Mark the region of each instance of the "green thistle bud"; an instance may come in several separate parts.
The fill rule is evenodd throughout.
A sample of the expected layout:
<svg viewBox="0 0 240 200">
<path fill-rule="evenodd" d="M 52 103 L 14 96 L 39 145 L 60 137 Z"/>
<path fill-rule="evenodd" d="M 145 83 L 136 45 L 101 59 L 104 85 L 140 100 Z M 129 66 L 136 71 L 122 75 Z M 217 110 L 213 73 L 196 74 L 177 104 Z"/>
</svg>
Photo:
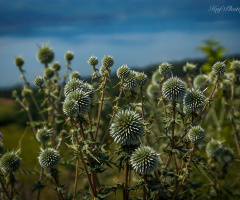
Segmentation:
<svg viewBox="0 0 240 200">
<path fill-rule="evenodd" d="M 103 66 L 104 66 L 108 68 L 112 67 L 114 63 L 114 58 L 111 56 L 110 55 L 106 55 L 102 60 L 101 62 Z"/>
<path fill-rule="evenodd" d="M 222 148 L 222 144 L 219 140 L 215 140 L 213 139 L 209 142 L 208 143 L 206 147 L 206 152 L 208 157 L 214 157 L 216 156 L 221 152 Z"/>
<path fill-rule="evenodd" d="M 201 90 L 201 91 L 208 87 L 210 85 L 210 81 L 207 75 L 203 74 L 199 74 L 201 75 L 196 76 L 193 82 L 194 88 Z"/>
<path fill-rule="evenodd" d="M 76 71 L 75 71 L 71 73 L 70 76 L 70 80 L 75 79 L 80 79 L 81 77 L 80 73 Z"/>
<path fill-rule="evenodd" d="M 129 76 L 130 72 L 130 69 L 126 66 L 128 65 L 125 65 L 121 66 L 119 69 L 118 67 L 117 73 L 117 77 L 122 80 L 127 78 Z"/>
<path fill-rule="evenodd" d="M 138 73 L 136 77 L 136 81 L 138 85 L 142 87 L 143 86 L 147 83 L 148 79 L 147 75 L 143 72 L 142 73 Z"/>
<path fill-rule="evenodd" d="M 240 61 L 238 60 L 233 60 L 231 63 L 230 68 L 234 71 L 239 74 L 240 72 Z"/>
<path fill-rule="evenodd" d="M 91 100 L 88 94 L 89 93 L 87 93 L 82 90 L 76 90 L 72 92 L 67 96 L 66 101 L 71 100 L 72 100 L 76 101 L 78 109 L 79 114 L 83 115 L 84 114 L 90 110 L 90 106 Z"/>
<path fill-rule="evenodd" d="M 186 115 L 188 115 L 192 113 L 191 109 L 190 111 L 185 105 L 183 108 L 183 113 Z"/>
<path fill-rule="evenodd" d="M 111 69 L 104 66 L 101 66 L 99 70 L 100 74 L 103 75 L 107 73 L 108 74 L 112 73 L 111 72 Z"/>
<path fill-rule="evenodd" d="M 141 175 L 148 175 L 155 171 L 159 163 L 158 155 L 157 154 L 151 147 L 147 146 L 142 146 L 144 147 L 139 147 L 132 155 L 130 159 L 131 164 L 136 172 Z"/>
<path fill-rule="evenodd" d="M 2 154 L 4 150 L 4 145 L 2 141 L 0 139 L 0 154 Z"/>
<path fill-rule="evenodd" d="M 32 90 L 31 89 L 23 88 L 22 93 L 21 92 L 22 97 L 27 98 L 32 94 Z"/>
<path fill-rule="evenodd" d="M 44 128 L 38 129 L 36 135 L 36 140 L 37 138 L 38 142 L 43 143 L 47 142 L 49 139 L 52 132 L 52 131 L 51 129 L 47 129 L 45 126 Z"/>
<path fill-rule="evenodd" d="M 140 139 L 144 133 L 144 129 L 141 116 L 136 112 L 135 111 L 127 110 L 122 110 L 116 114 L 113 120 L 113 122 L 110 128 L 110 135 L 114 140 L 114 141 L 118 143 L 122 146 L 128 146 L 135 145 L 140 143 Z"/>
<path fill-rule="evenodd" d="M 18 170 L 19 169 L 21 164 L 21 160 L 19 156 L 18 156 L 16 152 L 8 152 L 6 153 L 5 153 L 2 157 L 0 161 L 0 167 L 4 172 L 9 174 L 14 172 Z"/>
<path fill-rule="evenodd" d="M 76 90 L 81 90 L 81 89 L 85 91 L 86 89 L 83 82 L 80 80 L 76 79 L 72 79 L 65 85 L 64 90 L 64 94 L 66 98 L 71 92 L 72 92 Z"/>
<path fill-rule="evenodd" d="M 74 116 L 78 114 L 79 113 L 77 103 L 75 100 L 68 100 L 68 99 L 64 101 L 63 104 L 63 112 L 66 116 L 70 117 L 68 116 Z"/>
<path fill-rule="evenodd" d="M 18 94 L 17 90 L 13 90 L 12 95 L 12 97 L 16 98 Z"/>
<path fill-rule="evenodd" d="M 60 155 L 58 151 L 52 148 L 49 148 L 45 149 L 41 152 L 39 157 L 38 157 L 40 165 L 44 168 L 50 169 L 55 167 L 59 164 L 60 160 Z"/>
<path fill-rule="evenodd" d="M 163 79 L 163 77 L 160 73 L 159 70 L 158 70 L 154 72 L 152 76 L 152 80 L 153 84 L 158 85 L 159 83 L 160 85 Z"/>
<path fill-rule="evenodd" d="M 129 90 L 131 91 L 135 89 L 138 85 L 137 82 L 137 78 L 136 78 L 138 74 L 136 71 L 131 70 L 129 76 L 127 77 L 123 86 Z"/>
<path fill-rule="evenodd" d="M 183 71 L 187 73 L 190 73 L 195 71 L 196 69 L 196 65 L 191 63 L 188 63 L 188 61 L 184 67 L 183 65 Z"/>
<path fill-rule="evenodd" d="M 41 47 L 37 53 L 37 59 L 40 63 L 44 64 L 48 64 L 52 62 L 54 58 L 54 53 L 52 49 L 48 47 L 50 46 L 47 45 L 43 45 L 43 47 Z"/>
<path fill-rule="evenodd" d="M 73 60 L 74 56 L 74 53 L 70 51 L 67 51 L 64 56 L 65 60 L 69 62 Z"/>
<path fill-rule="evenodd" d="M 155 84 L 150 84 L 147 89 L 147 93 L 149 97 L 156 98 L 158 97 L 160 93 L 159 88 L 159 86 Z"/>
<path fill-rule="evenodd" d="M 44 83 L 44 78 L 39 76 L 35 78 L 34 83 L 35 85 L 41 87 Z"/>
<path fill-rule="evenodd" d="M 191 128 L 188 133 L 188 137 L 191 142 L 196 143 L 197 143 L 201 142 L 204 138 L 205 137 L 205 133 L 204 129 L 203 129 L 199 126 L 195 126 Z"/>
<path fill-rule="evenodd" d="M 15 58 L 14 63 L 16 66 L 21 67 L 23 66 L 24 62 L 23 58 L 20 56 L 19 56 Z"/>
<path fill-rule="evenodd" d="M 84 82 L 85 89 L 86 87 L 86 92 L 87 92 L 91 100 L 94 98 L 94 93 L 95 91 L 92 85 L 91 85 L 86 82 L 85 84 Z"/>
<path fill-rule="evenodd" d="M 159 67 L 159 72 L 162 76 L 166 77 L 170 77 L 172 73 L 172 67 L 169 63 L 165 62 L 166 63 L 162 63 Z"/>
<path fill-rule="evenodd" d="M 226 66 L 224 62 L 221 62 L 219 61 L 215 63 L 212 69 L 212 71 L 215 75 L 219 76 L 224 75 L 224 74 L 226 71 Z"/>
<path fill-rule="evenodd" d="M 189 111 L 194 112 L 202 109 L 206 101 L 206 98 L 202 91 L 201 91 L 197 89 L 193 89 L 191 90 L 185 94 L 183 101 L 183 105 L 186 106 L 186 107 Z"/>
<path fill-rule="evenodd" d="M 47 79 L 51 79 L 54 75 L 54 70 L 52 68 L 48 67 L 44 69 L 44 78 Z"/>
<path fill-rule="evenodd" d="M 98 58 L 94 56 L 91 56 L 88 61 L 88 64 L 92 66 L 96 66 L 98 63 Z"/>
<path fill-rule="evenodd" d="M 168 100 L 172 102 L 174 102 L 179 99 L 180 99 L 184 96 L 186 89 L 185 83 L 180 79 L 176 77 L 171 77 L 173 78 L 169 78 L 166 82 L 164 82 L 162 89 L 163 96 Z"/>
<path fill-rule="evenodd" d="M 222 149 L 220 156 L 221 161 L 224 163 L 228 164 L 234 161 L 234 153 L 230 148 L 226 148 L 226 147 Z"/>
<path fill-rule="evenodd" d="M 52 65 L 52 69 L 56 71 L 59 71 L 61 68 L 61 66 L 59 62 L 54 62 Z"/>
</svg>

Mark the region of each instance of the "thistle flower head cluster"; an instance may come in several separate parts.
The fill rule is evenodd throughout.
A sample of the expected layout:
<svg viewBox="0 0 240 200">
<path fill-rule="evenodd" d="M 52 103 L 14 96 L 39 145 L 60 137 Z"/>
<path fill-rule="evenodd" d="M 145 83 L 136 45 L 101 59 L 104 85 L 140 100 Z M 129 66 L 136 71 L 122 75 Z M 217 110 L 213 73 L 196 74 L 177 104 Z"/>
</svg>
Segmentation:
<svg viewBox="0 0 240 200">
<path fill-rule="evenodd" d="M 130 72 L 130 69 L 126 66 L 128 65 L 125 65 L 121 66 L 119 69 L 118 67 L 117 73 L 117 77 L 122 80 L 127 78 L 129 76 Z"/>
<path fill-rule="evenodd" d="M 20 168 L 21 163 L 21 159 L 20 158 L 16 152 L 9 152 L 5 153 L 2 157 L 0 161 L 0 167 L 4 172 L 8 174 L 12 173 L 16 171 Z"/>
<path fill-rule="evenodd" d="M 70 77 L 70 80 L 75 79 L 79 79 L 80 81 L 81 76 L 79 72 L 75 71 L 71 73 L 69 77 Z"/>
<path fill-rule="evenodd" d="M 222 143 L 218 140 L 213 139 L 209 142 L 208 143 L 206 147 L 206 152 L 208 157 L 214 157 L 218 155 L 221 151 L 223 147 L 222 148 Z"/>
<path fill-rule="evenodd" d="M 186 89 L 185 83 L 180 79 L 176 77 L 172 77 L 170 78 L 164 82 L 162 89 L 163 96 L 169 101 L 174 102 L 177 100 L 181 99 L 184 96 Z"/>
<path fill-rule="evenodd" d="M 145 85 L 147 83 L 148 79 L 147 75 L 143 72 L 142 73 L 138 73 L 136 77 L 136 81 L 139 86 L 141 87 Z"/>
<path fill-rule="evenodd" d="M 64 56 L 65 60 L 68 62 L 72 61 L 74 57 L 74 53 L 70 51 L 67 51 Z"/>
<path fill-rule="evenodd" d="M 19 67 L 21 68 L 23 66 L 24 62 L 23 58 L 20 56 L 16 57 L 14 60 L 14 64 Z"/>
<path fill-rule="evenodd" d="M 51 79 L 54 75 L 54 69 L 50 67 L 48 67 L 44 69 L 44 78 L 47 79 Z"/>
<path fill-rule="evenodd" d="M 40 165 L 44 168 L 50 169 L 55 167 L 59 164 L 60 160 L 60 155 L 58 151 L 52 148 L 46 148 L 48 149 L 44 149 L 40 154 L 38 158 L 39 160 Z"/>
<path fill-rule="evenodd" d="M 41 87 L 44 83 L 44 78 L 40 76 L 39 76 L 35 78 L 34 83 L 36 86 Z"/>
<path fill-rule="evenodd" d="M 137 77 L 138 73 L 135 71 L 131 70 L 129 75 L 125 80 L 124 87 L 131 91 L 133 90 L 138 86 L 137 81 Z"/>
<path fill-rule="evenodd" d="M 159 67 L 159 71 L 162 76 L 166 77 L 170 77 L 172 72 L 172 67 L 169 63 L 165 62 L 166 63 L 162 63 Z"/>
<path fill-rule="evenodd" d="M 160 70 L 158 70 L 154 72 L 152 76 L 152 83 L 156 85 L 157 85 L 161 83 L 162 76 L 160 72 L 158 71 Z"/>
<path fill-rule="evenodd" d="M 100 74 L 102 75 L 106 74 L 110 74 L 111 73 L 111 69 L 107 67 L 103 66 L 101 66 L 99 70 Z"/>
<path fill-rule="evenodd" d="M 52 49 L 47 45 L 43 45 L 39 50 L 37 53 L 37 59 L 40 63 L 44 64 L 48 64 L 52 62 L 54 58 L 54 53 Z"/>
<path fill-rule="evenodd" d="M 223 148 L 220 154 L 220 158 L 222 162 L 228 164 L 234 161 L 234 153 L 230 148 L 224 147 L 226 148 Z"/>
<path fill-rule="evenodd" d="M 240 73 L 240 61 L 238 60 L 233 60 L 231 63 L 230 68 L 238 74 Z"/>
<path fill-rule="evenodd" d="M 130 159 L 131 165 L 132 165 L 134 170 L 139 174 L 145 176 L 143 175 L 148 175 L 152 173 L 157 167 L 157 166 L 159 163 L 158 155 L 157 154 L 151 147 L 147 146 L 142 146 L 144 147 L 140 147 L 137 149 L 135 151 L 132 155 Z"/>
<path fill-rule="evenodd" d="M 107 55 L 105 56 L 104 56 L 101 62 L 103 66 L 107 67 L 108 68 L 112 67 L 114 63 L 114 59 L 113 56 Z"/>
<path fill-rule="evenodd" d="M 91 100 L 94 98 L 94 94 L 95 90 L 93 86 L 90 84 L 86 82 L 85 84 L 84 82 L 85 89 L 86 87 L 86 92 L 87 92 Z"/>
<path fill-rule="evenodd" d="M 98 63 L 98 58 L 94 56 L 91 56 L 88 61 L 88 64 L 92 66 L 96 66 Z"/>
<path fill-rule="evenodd" d="M 199 126 L 195 126 L 191 128 L 188 133 L 188 137 L 190 141 L 194 143 L 198 143 L 202 141 L 203 140 L 205 136 L 205 132 L 204 129 Z"/>
<path fill-rule="evenodd" d="M 47 127 L 43 127 L 45 128 L 38 129 L 36 135 L 36 140 L 37 138 L 38 142 L 43 143 L 47 142 L 49 139 L 52 132 L 52 131 L 51 129 L 47 129 Z"/>
<path fill-rule="evenodd" d="M 202 91 L 210 85 L 210 81 L 207 75 L 203 74 L 201 74 L 195 77 L 193 82 L 194 88 L 198 89 Z"/>
<path fill-rule="evenodd" d="M 191 90 L 185 94 L 183 101 L 184 106 L 190 111 L 193 112 L 195 112 L 203 108 L 204 105 L 206 101 L 206 98 L 202 91 L 201 91 L 197 89 L 193 89 Z"/>
<path fill-rule="evenodd" d="M 52 65 L 52 69 L 55 71 L 59 71 L 61 68 L 61 66 L 59 62 L 54 62 Z"/>
<path fill-rule="evenodd" d="M 67 101 L 66 99 L 63 103 L 63 107 L 62 110 L 63 108 L 63 112 L 67 117 L 68 115 L 68 117 L 77 115 L 79 113 L 79 109 L 78 108 L 77 103 L 76 101 L 67 99 Z"/>
<path fill-rule="evenodd" d="M 155 84 L 150 84 L 147 88 L 147 94 L 149 97 L 156 98 L 159 96 L 160 91 L 159 90 L 159 86 Z"/>
<path fill-rule="evenodd" d="M 115 139 L 113 140 L 118 143 L 122 146 L 128 146 L 135 145 L 140 143 L 140 139 L 144 133 L 144 129 L 141 116 L 136 112 L 135 111 L 127 110 L 123 110 L 118 112 L 115 116 L 113 120 L 113 122 L 110 128 L 110 136 Z"/>
<path fill-rule="evenodd" d="M 64 90 L 64 94 L 66 98 L 71 92 L 72 92 L 76 90 L 81 90 L 86 91 L 86 89 L 84 85 L 83 81 L 82 81 L 78 79 L 72 79 L 65 85 Z"/>
<path fill-rule="evenodd" d="M 222 62 L 219 61 L 215 63 L 212 68 L 212 72 L 216 75 L 219 76 L 224 75 L 227 69 L 225 64 L 226 63 Z"/>
<path fill-rule="evenodd" d="M 196 69 L 196 65 L 191 63 L 188 63 L 188 61 L 184 67 L 183 65 L 183 71 L 187 73 L 190 73 L 195 71 Z"/>
</svg>

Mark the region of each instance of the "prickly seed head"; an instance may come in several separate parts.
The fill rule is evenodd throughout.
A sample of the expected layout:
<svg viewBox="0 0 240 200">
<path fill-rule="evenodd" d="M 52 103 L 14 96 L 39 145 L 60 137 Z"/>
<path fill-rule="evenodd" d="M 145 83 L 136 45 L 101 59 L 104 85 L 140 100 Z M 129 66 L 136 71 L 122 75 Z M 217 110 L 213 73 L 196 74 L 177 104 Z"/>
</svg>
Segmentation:
<svg viewBox="0 0 240 200">
<path fill-rule="evenodd" d="M 113 56 L 107 55 L 102 59 L 102 61 L 101 62 L 103 66 L 107 67 L 108 68 L 112 67 L 114 63 L 114 60 Z"/>
<path fill-rule="evenodd" d="M 218 140 L 213 139 L 209 142 L 208 143 L 206 147 L 206 152 L 208 157 L 214 157 L 216 156 L 221 152 L 222 148 L 222 143 Z"/>
<path fill-rule="evenodd" d="M 85 84 L 84 82 L 85 89 L 86 87 L 86 92 L 87 92 L 91 100 L 94 98 L 94 93 L 95 91 L 92 85 L 86 82 Z"/>
<path fill-rule="evenodd" d="M 234 153 L 230 148 L 224 147 L 226 148 L 223 148 L 220 154 L 220 158 L 222 162 L 227 164 L 233 162 L 234 160 Z"/>
<path fill-rule="evenodd" d="M 48 64 L 52 62 L 54 58 L 54 53 L 52 49 L 47 45 L 43 45 L 43 47 L 41 47 L 37 53 L 37 59 L 40 63 L 44 64 Z"/>
<path fill-rule="evenodd" d="M 224 75 L 227 69 L 226 70 L 226 66 L 224 62 L 223 62 L 217 61 L 219 62 L 216 62 L 212 68 L 212 72 L 216 75 L 219 76 Z"/>
<path fill-rule="evenodd" d="M 9 174 L 14 172 L 18 170 L 19 169 L 21 164 L 21 160 L 17 153 L 15 152 L 8 152 L 6 153 L 5 153 L 2 157 L 0 161 L 0 166 L 1 168 L 4 172 Z"/>
<path fill-rule="evenodd" d="M 172 72 L 172 67 L 169 63 L 165 62 L 166 63 L 162 63 L 159 67 L 159 72 L 162 76 L 166 77 L 170 77 Z"/>
<path fill-rule="evenodd" d="M 66 99 L 63 103 L 63 107 L 62 110 L 63 108 L 63 112 L 67 117 L 68 115 L 68 117 L 77 115 L 79 112 L 77 102 L 74 100 L 70 100 Z"/>
<path fill-rule="evenodd" d="M 159 96 L 160 91 L 159 90 L 159 86 L 155 84 L 150 84 L 147 89 L 147 93 L 149 97 L 156 98 Z"/>
<path fill-rule="evenodd" d="M 108 74 L 112 73 L 111 72 L 111 69 L 107 67 L 103 66 L 101 66 L 99 70 L 100 74 L 103 75 L 107 73 Z"/>
<path fill-rule="evenodd" d="M 202 91 L 207 88 L 210 84 L 210 81 L 207 75 L 203 74 L 199 74 L 201 75 L 196 76 L 193 82 L 194 88 L 197 89 L 201 90 Z"/>
<path fill-rule="evenodd" d="M 21 97 L 27 98 L 32 94 L 32 90 L 24 87 L 21 94 L 23 96 Z"/>
<path fill-rule="evenodd" d="M 188 137 L 190 141 L 194 143 L 198 143 L 202 141 L 204 139 L 205 135 L 205 131 L 199 126 L 195 126 L 191 128 L 188 133 Z"/>
<path fill-rule="evenodd" d="M 75 71 L 71 73 L 70 76 L 70 80 L 75 79 L 80 79 L 81 77 L 80 73 L 76 71 Z"/>
<path fill-rule="evenodd" d="M 189 91 L 185 94 L 183 101 L 183 105 L 186 106 L 186 107 L 189 111 L 194 112 L 202 109 L 206 101 L 206 98 L 202 91 L 201 91 L 197 89 L 193 89 Z"/>
<path fill-rule="evenodd" d="M 238 60 L 233 60 L 231 63 L 230 68 L 235 71 L 235 72 L 239 74 L 240 72 L 240 61 Z"/>
<path fill-rule="evenodd" d="M 43 127 L 45 128 L 38 129 L 36 135 L 36 140 L 37 138 L 38 142 L 43 143 L 47 142 L 49 139 L 52 132 L 52 131 L 51 129 L 47 129 L 47 127 Z"/>
<path fill-rule="evenodd" d="M 45 149 L 41 152 L 39 157 L 38 157 L 40 165 L 44 168 L 50 169 L 55 167 L 59 164 L 60 160 L 60 155 L 58 151 L 52 148 L 49 148 Z"/>
<path fill-rule="evenodd" d="M 74 56 L 74 53 L 70 51 L 67 51 L 64 56 L 65 60 L 69 62 L 73 60 Z"/>
<path fill-rule="evenodd" d="M 128 65 L 125 65 L 121 66 L 119 69 L 118 67 L 117 73 L 117 77 L 122 80 L 127 78 L 129 76 L 130 72 L 130 69 L 126 66 Z"/>
<path fill-rule="evenodd" d="M 188 61 L 184 67 L 183 66 L 183 71 L 188 73 L 191 72 L 195 71 L 196 67 L 196 65 L 191 63 L 188 63 Z"/>
<path fill-rule="evenodd" d="M 152 83 L 156 85 L 161 83 L 163 77 L 160 73 L 158 69 L 157 71 L 154 72 L 152 76 Z"/>
<path fill-rule="evenodd" d="M 136 71 L 131 70 L 129 75 L 125 80 L 124 87 L 131 91 L 132 90 L 133 90 L 138 86 L 137 82 L 137 78 L 136 78 L 138 74 Z"/>
<path fill-rule="evenodd" d="M 76 90 L 81 90 L 81 89 L 85 91 L 86 91 L 86 89 L 84 85 L 83 81 L 76 79 L 72 79 L 65 85 L 64 90 L 64 94 L 66 98 L 69 94 L 70 93 Z"/>
<path fill-rule="evenodd" d="M 94 56 L 91 56 L 88 61 L 88 64 L 92 66 L 96 66 L 98 63 L 98 58 Z"/>
<path fill-rule="evenodd" d="M 113 122 L 110 128 L 110 135 L 114 140 L 114 141 L 118 143 L 122 146 L 128 146 L 135 145 L 140 143 L 140 139 L 144 133 L 144 129 L 141 116 L 137 112 L 129 110 L 123 110 L 118 112 L 115 116 L 113 120 Z"/>
<path fill-rule="evenodd" d="M 51 79 L 54 75 L 54 69 L 50 67 L 48 67 L 44 69 L 44 77 L 47 79 Z"/>
<path fill-rule="evenodd" d="M 39 76 L 35 78 L 34 83 L 35 85 L 41 87 L 44 83 L 44 78 L 40 76 Z"/>
<path fill-rule="evenodd" d="M 22 67 L 24 63 L 24 61 L 22 57 L 20 56 L 16 57 L 14 60 L 14 64 L 19 67 Z"/>
<path fill-rule="evenodd" d="M 52 69 L 56 71 L 59 71 L 61 68 L 61 66 L 59 62 L 54 62 L 52 65 Z"/>
<path fill-rule="evenodd" d="M 140 86 L 143 86 L 147 83 L 148 79 L 147 75 L 146 74 L 142 72 L 143 73 L 138 73 L 136 77 L 137 84 Z"/>
<path fill-rule="evenodd" d="M 171 77 L 173 78 L 170 78 L 164 82 L 162 89 L 163 96 L 168 100 L 172 102 L 173 102 L 180 99 L 184 96 L 186 89 L 185 83 L 180 79 L 176 77 Z"/>
<path fill-rule="evenodd" d="M 157 167 L 159 163 L 158 155 L 157 154 L 151 147 L 147 146 L 142 146 L 144 147 L 140 147 L 137 149 L 135 151 L 132 155 L 130 159 L 131 164 L 133 168 L 138 174 L 143 175 L 148 175 L 152 173 Z"/>
</svg>

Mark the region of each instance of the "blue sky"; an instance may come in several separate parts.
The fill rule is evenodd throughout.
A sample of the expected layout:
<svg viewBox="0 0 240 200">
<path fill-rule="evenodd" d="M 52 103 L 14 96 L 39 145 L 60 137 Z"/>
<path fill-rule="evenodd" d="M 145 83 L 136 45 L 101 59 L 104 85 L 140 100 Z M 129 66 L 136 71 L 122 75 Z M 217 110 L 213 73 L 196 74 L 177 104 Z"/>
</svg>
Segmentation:
<svg viewBox="0 0 240 200">
<path fill-rule="evenodd" d="M 13 63 L 14 57 L 21 55 L 25 60 L 24 68 L 27 72 L 27 78 L 31 81 L 37 76 L 42 74 L 43 66 L 37 62 L 36 58 L 37 46 L 48 42 L 55 52 L 55 61 L 60 61 L 63 67 L 65 63 L 63 56 L 67 50 L 73 51 L 75 55 L 72 65 L 73 70 L 77 70 L 84 76 L 90 74 L 89 70 L 90 68 L 86 62 L 91 55 L 97 56 L 100 60 L 104 55 L 109 54 L 115 57 L 115 64 L 113 68 L 113 72 L 122 65 L 126 63 L 129 67 L 136 66 L 143 67 L 149 64 L 188 58 L 202 57 L 202 53 L 194 49 L 205 39 L 213 36 L 229 49 L 228 54 L 240 53 L 240 42 L 239 38 L 240 32 L 240 5 L 239 1 L 225 0 L 180 1 L 172 0 L 165 1 L 155 0 L 47 0 L 21 0 L 17 1 L 11 0 L 0 0 L 0 7 L 0 87 L 20 83 L 19 74 Z M 233 11 L 233 9 L 239 9 L 239 11 Z"/>
</svg>

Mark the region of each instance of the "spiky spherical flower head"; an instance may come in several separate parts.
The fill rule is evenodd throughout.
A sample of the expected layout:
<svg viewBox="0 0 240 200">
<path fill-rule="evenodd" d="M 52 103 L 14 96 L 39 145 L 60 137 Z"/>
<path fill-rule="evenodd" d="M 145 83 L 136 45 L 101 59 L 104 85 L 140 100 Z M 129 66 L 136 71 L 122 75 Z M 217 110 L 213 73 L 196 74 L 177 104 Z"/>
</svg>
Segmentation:
<svg viewBox="0 0 240 200">
<path fill-rule="evenodd" d="M 100 74 L 102 75 L 106 74 L 110 74 L 111 73 L 111 69 L 107 67 L 103 66 L 101 66 L 99 70 Z"/>
<path fill-rule="evenodd" d="M 81 77 L 80 73 L 76 71 L 75 71 L 71 73 L 70 76 L 70 80 L 75 79 L 80 79 Z"/>
<path fill-rule="evenodd" d="M 86 112 L 90 110 L 90 106 L 91 100 L 87 92 L 86 92 L 82 90 L 76 90 L 72 92 L 67 96 L 66 101 L 69 100 L 73 100 L 77 103 L 78 113 L 78 114 L 82 115 L 86 113 Z"/>
<path fill-rule="evenodd" d="M 52 65 L 52 69 L 56 71 L 59 71 L 61 68 L 61 66 L 59 62 L 54 62 Z"/>
<path fill-rule="evenodd" d="M 230 68 L 235 71 L 235 72 L 239 74 L 240 72 L 240 61 L 238 60 L 233 60 L 231 63 Z"/>
<path fill-rule="evenodd" d="M 155 84 L 150 84 L 147 89 L 147 93 L 149 97 L 156 98 L 159 96 L 160 91 L 159 90 L 159 86 Z"/>
<path fill-rule="evenodd" d="M 202 109 L 206 101 L 206 98 L 202 91 L 201 91 L 197 89 L 193 89 L 189 91 L 185 94 L 183 101 L 183 105 L 186 106 L 186 107 L 189 111 L 194 112 L 199 110 Z"/>
<path fill-rule="evenodd" d="M 24 87 L 21 94 L 23 96 L 21 97 L 27 98 L 32 94 L 32 90 Z"/>
<path fill-rule="evenodd" d="M 112 67 L 114 63 L 114 59 L 113 56 L 107 55 L 105 56 L 104 56 L 101 62 L 103 66 L 107 67 L 108 68 Z"/>
<path fill-rule="evenodd" d="M 44 78 L 47 79 L 51 79 L 54 75 L 54 69 L 50 67 L 48 67 L 44 69 Z"/>
<path fill-rule="evenodd" d="M 12 173 L 16 171 L 20 168 L 21 163 L 21 159 L 20 158 L 16 152 L 9 152 L 5 153 L 2 157 L 0 161 L 0 166 L 3 171 L 8 174 Z"/>
<path fill-rule="evenodd" d="M 74 56 L 74 53 L 70 51 L 67 51 L 64 56 L 65 60 L 69 62 L 73 60 Z"/>
<path fill-rule="evenodd" d="M 41 87 L 44 83 L 44 78 L 40 76 L 39 76 L 35 78 L 34 83 L 35 85 Z"/>
<path fill-rule="evenodd" d="M 118 112 L 115 116 L 113 120 L 113 122 L 110 128 L 110 135 L 114 140 L 114 141 L 118 143 L 122 146 L 128 146 L 135 145 L 140 143 L 140 139 L 144 133 L 144 129 L 141 116 L 137 112 L 129 110 L 123 110 Z"/>
<path fill-rule="evenodd" d="M 137 84 L 142 87 L 143 86 L 147 83 L 148 79 L 147 75 L 143 72 L 142 73 L 138 73 L 136 77 Z"/>
<path fill-rule="evenodd" d="M 205 132 L 204 129 L 199 126 L 194 126 L 189 130 L 188 135 L 188 137 L 190 141 L 194 143 L 198 143 L 202 141 L 203 140 L 205 136 Z"/>
<path fill-rule="evenodd" d="M 183 71 L 188 73 L 191 72 L 192 72 L 196 69 L 196 65 L 191 63 L 188 63 L 188 61 L 184 67 L 183 66 Z"/>
<path fill-rule="evenodd" d="M 220 158 L 222 162 L 228 164 L 234 161 L 234 153 L 230 148 L 224 147 L 226 148 L 223 148 L 220 154 Z"/>
<path fill-rule="evenodd" d="M 3 153 L 4 149 L 4 145 L 2 141 L 0 139 L 0 154 Z"/>
<path fill-rule="evenodd" d="M 163 76 L 160 74 L 159 70 L 158 70 L 154 72 L 152 76 L 152 80 L 153 84 L 158 85 L 156 84 L 161 84 L 162 80 L 163 80 Z"/>
<path fill-rule="evenodd" d="M 85 89 L 86 87 L 86 92 L 87 92 L 91 100 L 94 98 L 94 93 L 95 91 L 92 85 L 86 82 L 85 84 L 84 82 Z"/>
<path fill-rule="evenodd" d="M 88 64 L 92 66 L 96 66 L 98 63 L 98 58 L 94 56 L 91 56 L 88 61 Z"/>
<path fill-rule="evenodd" d="M 52 49 L 47 45 L 43 45 L 43 47 L 41 47 L 37 53 L 37 59 L 40 63 L 44 64 L 48 64 L 52 62 L 54 58 L 54 53 Z"/>
<path fill-rule="evenodd" d="M 167 77 L 169 77 L 171 75 L 172 71 L 172 67 L 169 63 L 165 62 L 166 63 L 162 63 L 159 67 L 159 72 L 162 76 Z"/>
<path fill-rule="evenodd" d="M 201 90 L 201 91 L 205 89 L 210 85 L 210 81 L 207 75 L 203 74 L 201 74 L 195 77 L 193 82 L 194 88 Z"/>
<path fill-rule="evenodd" d="M 38 142 L 43 143 L 47 142 L 49 139 L 52 132 L 52 131 L 51 129 L 47 129 L 47 127 L 43 127 L 45 128 L 38 129 L 36 135 L 36 140 L 37 138 Z"/>
<path fill-rule="evenodd" d="M 86 91 L 86 89 L 84 85 L 83 81 L 82 81 L 78 79 L 72 79 L 65 85 L 64 90 L 64 94 L 66 98 L 71 92 L 72 92 L 76 90 L 81 90 L 81 89 L 85 91 Z"/>
<path fill-rule="evenodd" d="M 38 157 L 40 165 L 44 168 L 50 169 L 55 167 L 59 164 L 60 160 L 60 155 L 58 151 L 52 148 L 49 148 L 45 149 L 41 152 L 39 157 Z"/>
<path fill-rule="evenodd" d="M 145 176 L 143 175 L 148 175 L 152 173 L 157 167 L 159 163 L 158 155 L 157 154 L 151 147 L 147 146 L 142 146 L 144 147 L 139 147 L 132 155 L 130 159 L 131 165 L 132 165 L 134 170 L 139 174 Z"/>
<path fill-rule="evenodd" d="M 63 102 L 63 112 L 66 116 L 71 117 L 69 116 L 74 116 L 78 114 L 78 106 L 76 101 L 75 100 L 71 100 L 67 99 Z"/>
<path fill-rule="evenodd" d="M 162 88 L 162 93 L 164 97 L 168 100 L 172 102 L 174 102 L 179 99 L 180 99 L 184 96 L 186 89 L 185 83 L 180 79 L 176 77 L 172 77 L 165 81 Z"/>
<path fill-rule="evenodd" d="M 225 73 L 227 69 L 225 64 L 226 63 L 222 62 L 219 61 L 215 63 L 212 68 L 212 71 L 215 75 L 220 76 L 225 74 L 223 73 Z"/>
<path fill-rule="evenodd" d="M 138 73 L 135 71 L 131 70 L 129 75 L 125 80 L 124 87 L 131 91 L 132 90 L 133 90 L 138 86 L 136 76 L 137 78 Z"/>
<path fill-rule="evenodd" d="M 22 67 L 24 63 L 24 61 L 22 57 L 20 56 L 16 57 L 14 60 L 14 64 L 19 67 Z"/>
<path fill-rule="evenodd" d="M 117 77 L 122 80 L 127 78 L 129 76 L 130 72 L 130 69 L 126 66 L 128 65 L 125 65 L 121 66 L 119 69 L 118 67 L 117 73 Z"/>
<path fill-rule="evenodd" d="M 214 157 L 216 156 L 221 152 L 222 148 L 222 143 L 218 140 L 213 139 L 209 142 L 208 143 L 206 147 L 206 152 L 208 157 Z"/>
</svg>

